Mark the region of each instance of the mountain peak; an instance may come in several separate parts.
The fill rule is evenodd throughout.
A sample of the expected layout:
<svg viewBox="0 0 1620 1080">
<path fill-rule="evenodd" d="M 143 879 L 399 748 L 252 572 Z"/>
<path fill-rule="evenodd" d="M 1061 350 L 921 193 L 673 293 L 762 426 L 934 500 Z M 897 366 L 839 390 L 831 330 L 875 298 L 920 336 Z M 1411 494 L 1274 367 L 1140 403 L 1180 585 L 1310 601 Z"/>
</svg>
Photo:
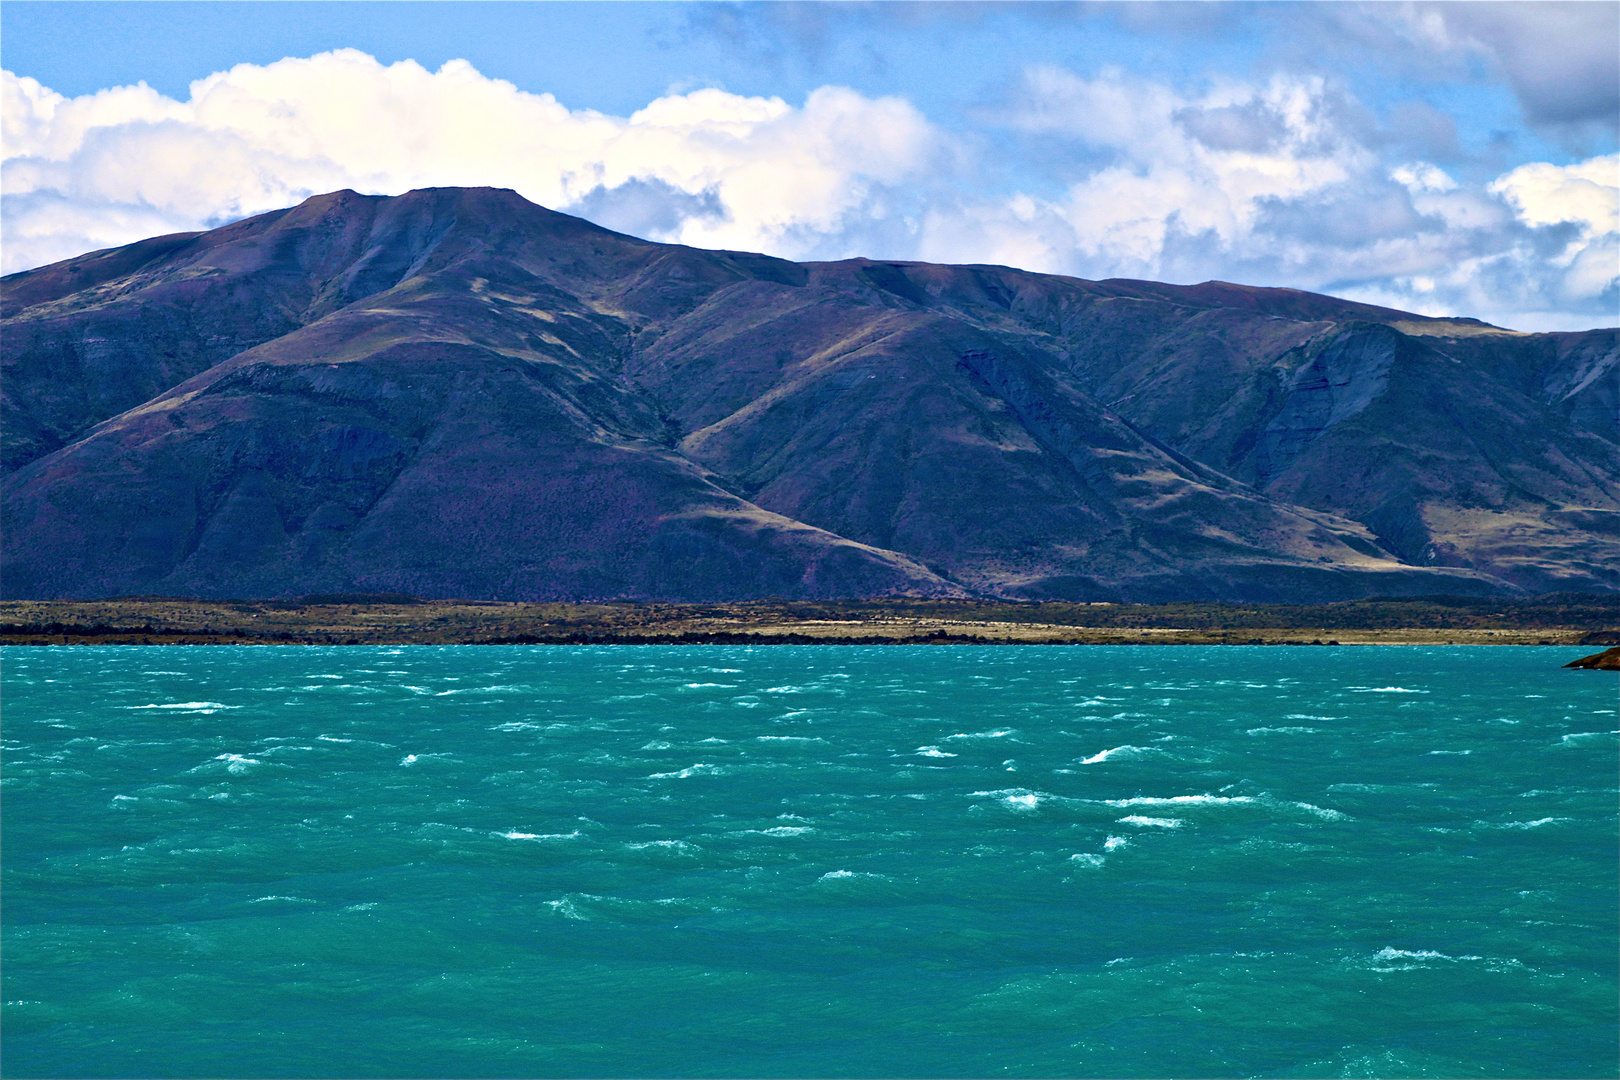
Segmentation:
<svg viewBox="0 0 1620 1080">
<path fill-rule="evenodd" d="M 747 252 L 707 251 L 626 237 L 495 188 L 426 188 L 391 197 L 337 191 L 208 232 L 154 238 L 4 279 L 5 584 L 10 597 L 156 593 L 225 596 L 377 591 L 496 599 L 726 598 L 984 594 L 1012 598 L 1314 600 L 1362 596 L 1615 587 L 1620 491 L 1615 442 L 1616 334 L 1520 335 L 1287 289 L 1082 280 L 1004 268 L 865 259 L 799 264 Z"/>
</svg>

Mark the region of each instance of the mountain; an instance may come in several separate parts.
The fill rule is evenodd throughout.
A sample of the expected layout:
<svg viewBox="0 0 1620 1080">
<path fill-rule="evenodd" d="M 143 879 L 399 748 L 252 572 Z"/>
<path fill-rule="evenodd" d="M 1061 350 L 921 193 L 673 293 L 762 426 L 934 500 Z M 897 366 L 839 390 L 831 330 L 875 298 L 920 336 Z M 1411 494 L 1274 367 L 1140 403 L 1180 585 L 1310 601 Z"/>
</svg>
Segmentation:
<svg viewBox="0 0 1620 1080">
<path fill-rule="evenodd" d="M 156 594 L 220 597 L 371 591 L 479 599 L 724 599 L 908 595 L 1111 600 L 1326 600 L 1375 595 L 1620 589 L 1620 451 L 1617 330 L 1524 335 L 1465 319 L 1435 319 L 1291 290 L 1075 279 L 995 267 L 853 260 L 814 264 L 639 241 L 492 189 L 427 189 L 389 198 L 338 192 L 207 232 L 161 237 L 9 276 L 2 285 L 4 592 L 11 599 Z"/>
</svg>

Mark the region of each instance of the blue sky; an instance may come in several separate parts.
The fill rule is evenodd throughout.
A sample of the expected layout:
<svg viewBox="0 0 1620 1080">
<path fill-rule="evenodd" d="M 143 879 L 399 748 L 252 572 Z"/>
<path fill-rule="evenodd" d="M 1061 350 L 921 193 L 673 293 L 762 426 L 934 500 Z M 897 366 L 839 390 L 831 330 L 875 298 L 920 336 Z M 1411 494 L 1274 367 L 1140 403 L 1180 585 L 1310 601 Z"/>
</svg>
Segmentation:
<svg viewBox="0 0 1620 1080">
<path fill-rule="evenodd" d="M 769 251 L 789 258 L 875 257 L 1001 263 L 1092 278 L 1219 279 L 1305 288 L 1528 329 L 1570 329 L 1618 322 L 1617 5 L 1613 3 L 602 3 L 54 2 L 9 0 L 0 8 L 5 130 L 0 206 L 6 272 L 160 232 L 209 227 L 341 186 L 382 193 L 447 182 L 513 187 L 536 201 L 658 240 Z"/>
</svg>

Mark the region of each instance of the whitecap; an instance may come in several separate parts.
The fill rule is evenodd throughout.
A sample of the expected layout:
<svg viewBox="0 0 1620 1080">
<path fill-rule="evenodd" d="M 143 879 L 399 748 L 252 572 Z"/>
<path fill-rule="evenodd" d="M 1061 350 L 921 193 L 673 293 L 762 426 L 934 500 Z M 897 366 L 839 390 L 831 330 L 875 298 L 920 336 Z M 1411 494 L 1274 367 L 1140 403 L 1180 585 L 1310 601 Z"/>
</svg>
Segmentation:
<svg viewBox="0 0 1620 1080">
<path fill-rule="evenodd" d="M 1472 754 L 1473 750 L 1434 750 L 1427 752 L 1426 756 L 1468 756 Z"/>
<path fill-rule="evenodd" d="M 736 688 L 736 684 L 704 683 L 686 683 L 683 687 L 688 689 L 711 688 Z"/>
<path fill-rule="evenodd" d="M 751 834 L 786 837 L 804 835 L 815 831 L 813 827 L 803 826 L 779 826 L 762 830 L 743 830 L 744 833 Z"/>
<path fill-rule="evenodd" d="M 194 701 L 190 702 L 165 704 L 152 704 L 137 706 L 127 706 L 122 708 L 129 710 L 165 710 L 203 712 L 212 712 L 225 709 L 236 709 L 242 707 L 226 705 L 222 703 L 206 701 Z"/>
<path fill-rule="evenodd" d="M 1022 813 L 1036 811 L 1042 801 L 1053 798 L 1051 794 L 1021 788 L 974 792 L 971 797 L 996 797 L 1002 805 L 1013 811 Z"/>
<path fill-rule="evenodd" d="M 1118 823 L 1133 825 L 1143 827 L 1152 827 L 1172 829 L 1182 827 L 1185 823 L 1184 819 L 1154 817 L 1135 815 L 1131 815 L 1118 819 Z"/>
<path fill-rule="evenodd" d="M 825 742 L 825 740 L 819 737 L 781 736 L 763 735 L 765 736 L 756 736 L 756 741 L 792 742 L 815 743 Z"/>
<path fill-rule="evenodd" d="M 261 764 L 259 760 L 236 754 L 227 753 L 216 756 L 214 760 L 222 760 L 227 762 L 227 771 L 233 774 L 245 773 L 249 766 Z"/>
<path fill-rule="evenodd" d="M 720 775 L 723 771 L 722 767 L 704 763 L 698 763 L 679 771 L 651 774 L 648 779 L 665 778 L 685 778 L 702 775 Z"/>
<path fill-rule="evenodd" d="M 1485 958 L 1476 955 L 1450 956 L 1434 950 L 1406 950 L 1387 947 L 1370 957 L 1372 970 L 1384 973 L 1402 971 L 1418 970 L 1435 961 L 1451 963 L 1463 961 L 1479 961 Z"/>
<path fill-rule="evenodd" d="M 817 882 L 857 881 L 893 882 L 893 878 L 887 874 L 839 869 L 825 873 L 818 878 Z"/>
<path fill-rule="evenodd" d="M 1153 748 L 1145 748 L 1132 745 L 1124 745 L 1104 750 L 1094 755 L 1079 760 L 1079 764 L 1094 764 L 1104 762 L 1114 757 L 1133 757 L 1142 754 L 1155 752 Z"/>
<path fill-rule="evenodd" d="M 1078 853 L 1070 856 L 1069 861 L 1084 867 L 1092 868 L 1101 867 L 1105 862 L 1104 856 L 1090 853 Z"/>
<path fill-rule="evenodd" d="M 565 840 L 579 838 L 582 834 L 578 829 L 566 834 L 532 834 L 516 831 L 497 832 L 494 835 L 513 840 Z"/>
<path fill-rule="evenodd" d="M 1320 807 L 1302 801 L 1288 804 L 1304 810 L 1324 820 L 1337 821 L 1350 820 L 1349 816 L 1339 811 Z"/>
<path fill-rule="evenodd" d="M 1282 727 L 1263 727 L 1246 730 L 1245 734 L 1250 736 L 1268 734 L 1312 734 L 1317 733 L 1319 729 L 1300 726 L 1286 726 Z"/>
<path fill-rule="evenodd" d="M 1127 846 L 1130 842 L 1127 838 L 1118 836 L 1108 836 L 1105 840 L 1103 847 L 1105 852 L 1112 851 L 1120 847 Z"/>
<path fill-rule="evenodd" d="M 1413 959 L 1452 959 L 1452 958 L 1435 950 L 1405 950 L 1386 947 L 1373 956 L 1373 960 Z"/>
<path fill-rule="evenodd" d="M 1426 690 L 1405 688 L 1394 686 L 1377 688 L 1351 688 L 1351 692 L 1380 693 L 1393 693 L 1426 694 L 1430 692 Z"/>
<path fill-rule="evenodd" d="M 1147 797 L 1141 796 L 1116 800 L 1102 800 L 1106 805 L 1123 808 L 1137 806 L 1215 805 L 1243 805 L 1257 803 L 1259 799 L 1249 796 L 1218 796 L 1206 794 L 1165 797 Z"/>
<path fill-rule="evenodd" d="M 578 908 L 570 897 L 565 897 L 559 900 L 548 901 L 546 905 L 558 914 L 566 918 L 577 921 L 590 921 L 590 917 Z"/>
<path fill-rule="evenodd" d="M 1473 823 L 1477 827 L 1501 829 L 1512 829 L 1525 830 L 1537 828 L 1547 825 L 1572 821 L 1573 819 L 1565 817 L 1543 817 L 1543 818 L 1527 821 L 1488 822 L 1477 820 Z"/>
<path fill-rule="evenodd" d="M 1012 789 L 1000 789 L 970 792 L 968 796 L 973 798 L 988 797 L 1003 798 L 1011 796 L 1033 796 L 1037 798 L 1053 798 L 1049 793 L 1038 792 L 1025 788 L 1016 788 Z"/>
<path fill-rule="evenodd" d="M 1014 729 L 1000 729 L 984 732 L 954 734 L 947 736 L 947 740 L 980 739 L 1001 738 L 1014 734 Z"/>
<path fill-rule="evenodd" d="M 625 846 L 631 850 L 642 850 L 655 849 L 685 853 L 690 853 L 701 850 L 698 846 L 682 840 L 657 840 L 637 843 L 629 843 Z"/>
<path fill-rule="evenodd" d="M 1308 803 L 1279 800 L 1271 796 L 1222 796 L 1203 794 L 1166 797 L 1138 797 L 1116 800 L 1103 800 L 1104 805 L 1125 808 L 1140 806 L 1151 807 L 1192 806 L 1257 806 L 1300 810 L 1323 820 L 1335 821 L 1348 820 L 1348 816 L 1338 811 L 1317 806 Z"/>
<path fill-rule="evenodd" d="M 1595 731 L 1593 732 L 1583 732 L 1564 734 L 1560 740 L 1560 744 L 1577 744 L 1588 741 L 1595 741 L 1599 740 L 1607 742 L 1612 736 L 1620 735 L 1620 731 Z"/>
<path fill-rule="evenodd" d="M 248 903 L 257 903 L 273 901 L 279 901 L 310 904 L 319 903 L 312 899 L 291 896 L 279 895 L 270 895 L 261 897 L 248 901 Z"/>
<path fill-rule="evenodd" d="M 924 746 L 919 748 L 915 751 L 916 755 L 934 758 L 948 758 L 960 756 L 954 753 L 945 752 L 934 746 Z"/>
</svg>

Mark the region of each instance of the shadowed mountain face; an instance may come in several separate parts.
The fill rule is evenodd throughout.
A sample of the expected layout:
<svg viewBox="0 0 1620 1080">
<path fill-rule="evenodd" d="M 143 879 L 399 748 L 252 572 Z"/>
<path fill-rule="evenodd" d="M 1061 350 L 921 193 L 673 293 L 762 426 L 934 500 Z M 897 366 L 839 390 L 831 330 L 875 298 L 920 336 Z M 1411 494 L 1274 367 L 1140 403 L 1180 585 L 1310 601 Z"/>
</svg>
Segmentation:
<svg viewBox="0 0 1620 1080">
<path fill-rule="evenodd" d="M 223 597 L 369 591 L 499 599 L 995 596 L 1084 600 L 1331 600 L 1364 595 L 1614 589 L 1620 557 L 1616 331 L 1527 335 L 1282 290 L 1069 279 L 999 268 L 868 262 L 795 264 L 759 255 L 698 250 L 634 240 L 491 189 L 432 189 L 387 199 L 340 192 L 208 233 L 162 237 L 4 279 L 4 594 L 15 599 L 153 593 Z"/>
</svg>

